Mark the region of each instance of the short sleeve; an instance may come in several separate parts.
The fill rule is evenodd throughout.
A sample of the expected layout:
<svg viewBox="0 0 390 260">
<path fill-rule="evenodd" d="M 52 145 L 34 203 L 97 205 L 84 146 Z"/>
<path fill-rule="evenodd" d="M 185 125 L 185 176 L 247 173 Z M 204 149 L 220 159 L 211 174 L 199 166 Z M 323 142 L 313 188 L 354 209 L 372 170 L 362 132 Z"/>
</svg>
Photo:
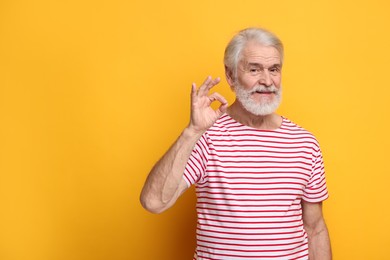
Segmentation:
<svg viewBox="0 0 390 260">
<path fill-rule="evenodd" d="M 200 182 L 204 179 L 209 155 L 209 149 L 206 134 L 204 134 L 197 142 L 193 150 L 185 167 L 184 173 L 183 177 L 186 182 L 188 187 L 192 185 Z"/>
<path fill-rule="evenodd" d="M 313 152 L 313 160 L 311 176 L 307 185 L 304 190 L 303 199 L 308 202 L 317 203 L 325 200 L 329 197 L 326 182 L 325 176 L 325 172 L 323 158 L 321 151 L 319 147 Z"/>
</svg>

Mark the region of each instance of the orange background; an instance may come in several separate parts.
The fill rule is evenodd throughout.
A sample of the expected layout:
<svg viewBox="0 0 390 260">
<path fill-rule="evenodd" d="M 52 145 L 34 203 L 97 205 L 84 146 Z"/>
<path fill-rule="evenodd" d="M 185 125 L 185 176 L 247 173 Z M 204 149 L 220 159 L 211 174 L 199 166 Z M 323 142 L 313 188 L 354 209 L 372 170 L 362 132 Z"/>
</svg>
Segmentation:
<svg viewBox="0 0 390 260">
<path fill-rule="evenodd" d="M 389 19 L 389 1 L 335 1 L 260 1 L 256 0 L 230 1 L 211 0 L 185 1 L 97 1 L 1 0 L 0 8 L 0 259 L 9 260 L 192 259 L 195 243 L 195 227 L 194 190 L 190 189 L 173 208 L 160 215 L 150 214 L 141 208 L 138 197 L 149 170 L 181 132 L 189 121 L 189 95 L 192 82 L 201 83 L 207 75 L 224 76 L 222 60 L 224 47 L 236 31 L 249 26 L 262 26 L 276 32 L 284 42 L 286 55 L 283 76 L 284 95 L 280 113 L 313 132 L 320 142 L 324 154 L 330 198 L 325 204 L 324 211 L 330 231 L 335 260 L 390 259 L 387 248 L 389 244 L 389 168 L 386 162 L 390 143 L 388 120 L 390 89 L 388 81 L 390 53 Z M 233 96 L 225 80 L 215 89 L 232 102 Z"/>
</svg>

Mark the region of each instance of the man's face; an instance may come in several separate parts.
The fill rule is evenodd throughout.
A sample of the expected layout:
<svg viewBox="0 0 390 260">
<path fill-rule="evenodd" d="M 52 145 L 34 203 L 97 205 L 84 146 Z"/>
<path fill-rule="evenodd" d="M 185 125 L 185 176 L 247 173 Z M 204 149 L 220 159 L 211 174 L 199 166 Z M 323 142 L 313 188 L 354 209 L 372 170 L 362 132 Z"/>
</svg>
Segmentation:
<svg viewBox="0 0 390 260">
<path fill-rule="evenodd" d="M 249 42 L 243 51 L 241 60 L 238 65 L 237 76 L 233 84 L 238 99 L 245 109 L 255 115 L 267 115 L 273 113 L 279 105 L 281 100 L 281 58 L 279 52 L 273 47 L 264 46 L 254 42 Z"/>
</svg>

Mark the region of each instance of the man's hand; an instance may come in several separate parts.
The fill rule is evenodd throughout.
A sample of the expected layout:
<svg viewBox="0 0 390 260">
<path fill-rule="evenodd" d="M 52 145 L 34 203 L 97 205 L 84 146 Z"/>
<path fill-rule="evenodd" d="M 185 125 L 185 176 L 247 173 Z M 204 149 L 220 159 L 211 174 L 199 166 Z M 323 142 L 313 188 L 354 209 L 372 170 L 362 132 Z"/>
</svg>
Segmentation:
<svg viewBox="0 0 390 260">
<path fill-rule="evenodd" d="M 226 100 L 218 93 L 208 94 L 211 88 L 220 82 L 219 78 L 213 79 L 209 76 L 197 91 L 195 83 L 192 85 L 191 100 L 191 118 L 189 126 L 185 129 L 180 136 L 172 146 L 156 164 L 149 174 L 140 196 L 141 203 L 146 210 L 155 213 L 160 213 L 172 206 L 181 195 L 188 187 L 183 177 L 185 166 L 196 143 L 200 137 L 226 110 L 228 105 Z M 221 103 L 220 107 L 214 111 L 211 107 L 213 101 L 217 101 Z"/>
<path fill-rule="evenodd" d="M 192 83 L 191 100 L 191 116 L 190 123 L 188 128 L 197 133 L 201 134 L 214 124 L 215 121 L 227 110 L 228 104 L 224 97 L 217 93 L 209 94 L 210 89 L 216 85 L 220 82 L 220 78 L 213 79 L 209 75 L 204 82 L 197 91 L 196 83 Z M 211 105 L 215 100 L 221 103 L 218 109 L 214 110 Z"/>
</svg>

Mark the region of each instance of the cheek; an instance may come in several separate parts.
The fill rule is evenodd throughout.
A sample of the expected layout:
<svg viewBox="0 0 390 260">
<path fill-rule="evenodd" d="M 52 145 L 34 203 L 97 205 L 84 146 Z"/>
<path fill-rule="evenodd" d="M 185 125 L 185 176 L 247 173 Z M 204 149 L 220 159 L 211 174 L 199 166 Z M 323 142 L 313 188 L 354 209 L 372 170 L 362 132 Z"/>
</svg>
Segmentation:
<svg viewBox="0 0 390 260">
<path fill-rule="evenodd" d="M 248 89 L 252 88 L 257 85 L 257 80 L 249 77 L 239 77 L 238 79 L 238 83 L 243 87 L 246 89 Z"/>
<path fill-rule="evenodd" d="M 278 77 L 274 77 L 272 80 L 273 82 L 276 87 L 280 87 L 281 83 L 281 78 L 279 75 Z"/>
</svg>

